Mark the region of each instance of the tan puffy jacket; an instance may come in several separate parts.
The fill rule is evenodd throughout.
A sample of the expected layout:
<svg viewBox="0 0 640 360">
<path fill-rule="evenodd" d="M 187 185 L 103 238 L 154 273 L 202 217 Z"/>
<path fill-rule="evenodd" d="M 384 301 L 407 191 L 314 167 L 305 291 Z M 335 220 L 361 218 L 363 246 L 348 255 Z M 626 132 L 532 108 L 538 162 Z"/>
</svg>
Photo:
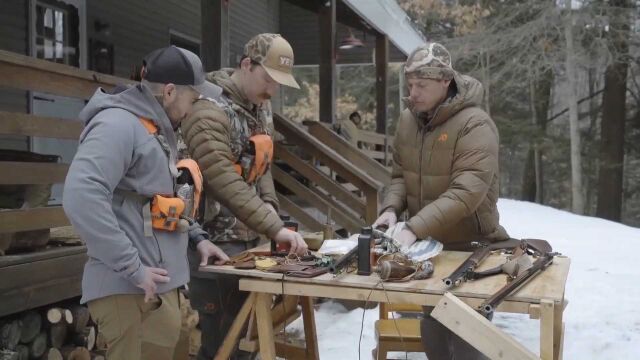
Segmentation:
<svg viewBox="0 0 640 360">
<path fill-rule="evenodd" d="M 436 109 L 430 122 L 417 118 L 408 108 L 401 114 L 394 141 L 394 149 L 392 179 L 382 206 L 383 211 L 394 209 L 397 215 L 408 208 L 410 218 L 407 225 L 420 238 L 432 237 L 442 242 L 450 249 L 466 249 L 470 241 L 479 240 L 497 241 L 509 238 L 506 231 L 499 223 L 499 216 L 496 204 L 499 190 L 499 179 L 498 158 L 499 138 L 497 129 L 493 121 L 479 106 L 483 92 L 481 84 L 471 77 L 456 74 L 454 80 L 456 92 Z"/>
<path fill-rule="evenodd" d="M 284 225 L 278 216 L 265 206 L 265 202 L 270 202 L 277 210 L 278 202 L 270 170 L 257 182 L 256 186 L 250 186 L 234 169 L 233 164 L 237 161 L 234 157 L 230 146 L 231 138 L 231 128 L 229 119 L 224 110 L 213 102 L 206 100 L 199 100 L 194 104 L 191 114 L 181 124 L 182 135 L 191 157 L 198 163 L 204 178 L 204 191 L 207 197 L 211 197 L 229 210 L 244 224 L 257 233 L 273 237 Z M 227 74 L 218 72 L 209 74 L 208 78 L 224 88 L 225 93 L 236 105 L 249 107 L 249 104 Z"/>
</svg>

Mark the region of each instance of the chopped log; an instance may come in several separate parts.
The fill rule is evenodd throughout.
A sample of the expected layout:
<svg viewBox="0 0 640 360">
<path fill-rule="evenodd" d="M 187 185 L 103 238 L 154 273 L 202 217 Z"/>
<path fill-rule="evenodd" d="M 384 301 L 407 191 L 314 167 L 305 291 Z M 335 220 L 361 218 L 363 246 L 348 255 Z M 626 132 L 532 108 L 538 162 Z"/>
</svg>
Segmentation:
<svg viewBox="0 0 640 360">
<path fill-rule="evenodd" d="M 29 343 L 40 333 L 42 325 L 42 317 L 38 312 L 34 311 L 28 311 L 21 317 L 22 327 L 20 341 L 22 343 Z"/>
<path fill-rule="evenodd" d="M 62 355 L 60 351 L 58 349 L 54 348 L 49 348 L 46 353 L 43 359 L 50 360 L 64 360 Z"/>
<path fill-rule="evenodd" d="M 65 360 L 62 358 L 62 354 L 59 349 L 54 348 L 49 348 L 43 358 L 43 359 L 50 360 Z"/>
<path fill-rule="evenodd" d="M 18 344 L 20 345 L 17 345 L 15 350 L 18 354 L 19 356 L 17 357 L 21 360 L 29 360 L 29 347 L 23 344 Z"/>
<path fill-rule="evenodd" d="M 49 329 L 49 338 L 51 346 L 55 348 L 59 349 L 65 344 L 68 332 L 68 328 L 67 323 L 61 322 L 56 324 L 51 325 Z"/>
<path fill-rule="evenodd" d="M 47 320 L 52 324 L 56 324 L 62 321 L 70 325 L 73 321 L 73 317 L 72 313 L 68 309 L 58 308 L 52 308 L 47 311 Z"/>
<path fill-rule="evenodd" d="M 19 342 L 21 337 L 21 332 L 22 324 L 20 320 L 16 319 L 11 321 L 4 322 L 0 327 L 0 347 L 9 350 L 15 350 L 15 349 Z"/>
<path fill-rule="evenodd" d="M 42 357 L 45 353 L 47 349 L 47 334 L 44 332 L 40 332 L 29 345 L 29 354 L 32 359 L 38 359 Z"/>
<path fill-rule="evenodd" d="M 80 305 L 76 305 L 71 308 L 70 311 L 72 315 L 72 331 L 78 333 L 82 332 L 87 326 L 89 322 L 90 318 L 90 314 L 88 308 L 84 306 Z"/>
<path fill-rule="evenodd" d="M 13 351 L 7 350 L 0 350 L 0 360 L 20 360 L 19 355 L 19 353 Z"/>
<path fill-rule="evenodd" d="M 86 348 L 82 347 L 65 347 L 61 349 L 61 352 L 64 360 L 91 360 L 91 354 Z"/>
<path fill-rule="evenodd" d="M 94 327 L 90 326 L 91 327 L 86 327 L 79 332 L 73 335 L 73 343 L 77 346 L 85 347 L 91 351 L 95 347 L 96 339 L 96 332 Z"/>
</svg>

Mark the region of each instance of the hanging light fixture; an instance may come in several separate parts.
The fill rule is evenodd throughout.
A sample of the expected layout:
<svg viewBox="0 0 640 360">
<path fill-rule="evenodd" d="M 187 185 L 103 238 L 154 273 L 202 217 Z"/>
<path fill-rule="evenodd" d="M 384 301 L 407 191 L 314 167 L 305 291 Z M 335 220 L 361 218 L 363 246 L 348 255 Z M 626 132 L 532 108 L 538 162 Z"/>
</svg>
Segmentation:
<svg viewBox="0 0 640 360">
<path fill-rule="evenodd" d="M 359 39 L 355 37 L 350 27 L 349 30 L 349 35 L 343 38 L 340 43 L 339 45 L 339 49 L 344 50 L 351 49 L 357 47 L 364 47 L 364 43 Z"/>
</svg>

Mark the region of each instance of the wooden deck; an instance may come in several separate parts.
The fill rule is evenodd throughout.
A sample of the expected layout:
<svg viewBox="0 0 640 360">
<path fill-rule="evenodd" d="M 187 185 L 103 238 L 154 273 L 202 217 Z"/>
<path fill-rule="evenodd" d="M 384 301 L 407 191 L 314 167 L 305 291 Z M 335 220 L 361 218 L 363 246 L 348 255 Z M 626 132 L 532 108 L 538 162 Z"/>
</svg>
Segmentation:
<svg viewBox="0 0 640 360">
<path fill-rule="evenodd" d="M 80 244 L 75 246 L 50 246 L 39 251 L 22 254 L 0 256 L 0 316 L 6 315 L 50 304 L 81 295 L 81 282 L 84 265 L 87 259 L 85 246 Z M 52 229 L 51 239 L 55 241 L 74 240 L 79 239 L 67 228 Z"/>
</svg>

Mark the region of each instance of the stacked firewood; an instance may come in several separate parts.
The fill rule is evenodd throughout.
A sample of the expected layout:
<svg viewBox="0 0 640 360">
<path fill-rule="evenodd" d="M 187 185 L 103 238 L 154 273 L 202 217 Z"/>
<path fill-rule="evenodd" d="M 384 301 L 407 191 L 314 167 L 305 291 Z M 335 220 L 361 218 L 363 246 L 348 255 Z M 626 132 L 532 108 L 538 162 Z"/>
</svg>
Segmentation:
<svg viewBox="0 0 640 360">
<path fill-rule="evenodd" d="M 23 360 L 36 359 L 59 360 L 104 360 L 104 348 L 96 349 L 97 331 L 95 324 L 91 321 L 89 312 L 87 307 L 75 304 L 67 306 L 63 305 L 36 310 L 31 310 L 0 319 L 0 360 Z"/>
</svg>

